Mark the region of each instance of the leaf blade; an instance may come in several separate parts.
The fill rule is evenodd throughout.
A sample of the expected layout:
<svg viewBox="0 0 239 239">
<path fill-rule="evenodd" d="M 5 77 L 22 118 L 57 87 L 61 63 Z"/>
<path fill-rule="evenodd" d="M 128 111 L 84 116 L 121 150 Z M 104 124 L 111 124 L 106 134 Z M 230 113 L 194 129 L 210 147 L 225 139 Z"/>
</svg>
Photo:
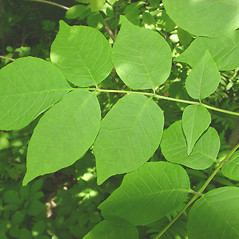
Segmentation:
<svg viewBox="0 0 239 239">
<path fill-rule="evenodd" d="M 193 68 L 197 65 L 199 59 L 205 54 L 206 50 L 208 50 L 214 59 L 217 66 L 220 71 L 224 71 L 233 70 L 239 67 L 239 64 L 237 59 L 239 52 L 239 31 L 234 31 L 229 34 L 215 38 L 211 38 L 199 37 L 194 40 L 191 44 L 180 56 L 175 59 L 174 61 L 187 63 L 189 65 Z"/>
<path fill-rule="evenodd" d="M 227 177 L 233 180 L 239 181 L 239 151 L 236 151 L 227 162 L 223 165 L 222 170 L 222 174 Z"/>
<path fill-rule="evenodd" d="M 238 201 L 239 199 L 239 188 L 235 187 L 222 187 L 208 192 L 203 197 L 196 201 L 189 212 L 188 231 L 189 238 L 194 239 L 204 238 L 207 239 L 215 239 L 219 238 L 224 239 L 230 238 L 234 239 L 238 238 L 239 234 L 239 213 L 238 215 L 239 207 Z"/>
<path fill-rule="evenodd" d="M 171 51 L 167 43 L 160 34 L 134 25 L 128 21 L 125 17 L 121 17 L 122 24 L 121 29 L 117 37 L 113 48 L 112 59 L 117 73 L 126 85 L 133 89 L 154 89 L 166 81 L 170 73 L 172 60 Z"/>
<path fill-rule="evenodd" d="M 120 187 L 113 192 L 98 208 L 101 209 L 102 213 L 105 218 L 118 217 L 127 220 L 135 225 L 145 225 L 163 217 L 167 214 L 181 207 L 185 200 L 190 189 L 189 179 L 187 173 L 181 166 L 172 164 L 167 162 L 148 162 L 138 169 L 126 175 Z"/>
<path fill-rule="evenodd" d="M 105 220 L 95 226 L 83 239 L 96 239 L 94 238 L 103 239 L 107 238 L 122 239 L 138 239 L 138 232 L 136 227 L 128 225 L 127 226 L 117 225 L 114 224 L 109 221 Z"/>
<path fill-rule="evenodd" d="M 19 129 L 26 126 L 42 112 L 62 98 L 71 88 L 66 81 L 63 75 L 54 65 L 39 58 L 27 57 L 24 58 L 20 58 L 11 63 L 0 70 L 0 110 L 1 114 L 0 119 L 0 129 L 5 130 Z"/>
<path fill-rule="evenodd" d="M 68 80 L 78 86 L 85 87 L 94 85 L 95 86 L 104 80 L 109 74 L 112 68 L 111 57 L 111 48 L 105 37 L 100 32 L 93 28 L 84 26 L 73 26 L 71 27 L 62 21 L 60 21 L 60 29 L 51 47 L 51 51 L 50 56 L 52 62 L 60 68 Z"/>
<path fill-rule="evenodd" d="M 223 1 L 205 0 L 196 1 L 192 0 L 183 0 L 179 1 L 175 0 L 163 0 L 164 7 L 166 8 L 167 13 L 177 25 L 192 34 L 199 36 L 209 36 L 213 37 L 222 35 L 232 31 L 239 27 L 238 19 L 237 18 L 239 9 L 239 5 L 238 1 L 234 0 Z"/>
<path fill-rule="evenodd" d="M 203 99 L 214 93 L 218 86 L 220 81 L 220 74 L 214 61 L 212 57 L 208 51 L 207 50 L 204 56 L 203 56 L 199 62 L 190 73 L 186 79 L 185 86 L 186 84 L 186 89 L 188 93 L 192 98 L 197 99 Z"/>
<path fill-rule="evenodd" d="M 78 90 L 70 93 L 59 103 L 52 107 L 40 120 L 34 131 L 33 135 L 29 143 L 27 155 L 27 172 L 22 183 L 25 185 L 34 178 L 41 175 L 54 172 L 60 169 L 68 166 L 74 163 L 78 159 L 83 156 L 93 143 L 100 127 L 100 109 L 98 101 L 94 93 L 83 90 Z"/>
<path fill-rule="evenodd" d="M 188 148 L 187 151 L 188 155 L 191 153 L 194 146 L 196 142 L 202 134 L 209 126 L 211 122 L 211 118 L 210 114 L 205 107 L 204 107 L 200 105 L 190 105 L 185 108 L 183 112 L 182 119 L 182 125 L 184 133 L 185 134 Z"/>
<path fill-rule="evenodd" d="M 178 121 L 174 123 L 164 131 L 162 141 L 160 146 L 161 146 L 162 153 L 168 162 L 181 164 L 188 167 L 199 170 L 203 170 L 209 168 L 216 160 L 220 147 L 220 140 L 218 135 L 215 129 L 211 127 L 206 131 L 196 143 L 190 155 L 187 154 L 187 146 L 185 138 L 183 132 L 182 128 L 181 121 Z"/>
<path fill-rule="evenodd" d="M 110 176 L 117 174 L 129 172 L 136 169 L 148 160 L 153 154 L 158 147 L 161 139 L 164 122 L 163 113 L 161 109 L 150 99 L 142 95 L 136 94 L 130 94 L 125 96 L 116 103 L 102 121 L 101 129 L 94 145 L 94 152 L 96 157 L 97 179 L 99 184 L 103 183 Z"/>
</svg>

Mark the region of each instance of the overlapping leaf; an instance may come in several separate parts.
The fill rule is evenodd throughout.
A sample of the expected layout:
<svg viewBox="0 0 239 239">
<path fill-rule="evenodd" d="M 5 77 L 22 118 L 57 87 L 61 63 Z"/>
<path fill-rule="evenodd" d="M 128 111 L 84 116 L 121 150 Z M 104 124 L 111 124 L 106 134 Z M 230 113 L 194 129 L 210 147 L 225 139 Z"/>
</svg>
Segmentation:
<svg viewBox="0 0 239 239">
<path fill-rule="evenodd" d="M 225 35 L 229 32 L 233 31 L 239 27 L 238 15 L 239 9 L 239 2 L 236 0 L 226 0 L 228 1 L 220 0 L 217 1 L 215 0 L 163 0 L 164 7 L 166 8 L 167 13 L 178 26 L 189 32 L 198 36 L 216 36 Z"/>
<path fill-rule="evenodd" d="M 219 137 L 215 129 L 211 127 L 202 135 L 196 143 L 190 155 L 187 154 L 187 145 L 185 137 L 182 128 L 181 121 L 177 121 L 168 128 L 164 132 L 161 144 L 161 149 L 164 156 L 169 162 L 181 164 L 194 169 L 202 170 L 210 167 L 215 161 L 217 157 L 220 147 L 220 142 Z"/>
<path fill-rule="evenodd" d="M 142 95 L 136 94 L 130 94 L 125 96 L 116 103 L 103 120 L 99 134 L 94 145 L 94 151 L 96 158 L 97 179 L 99 184 L 103 183 L 109 177 L 116 174 L 126 173 L 135 170 L 147 161 L 154 153 L 158 147 L 161 139 L 164 123 L 164 119 L 162 111 L 158 105 L 154 103 L 154 101 Z"/>
<path fill-rule="evenodd" d="M 194 68 L 198 62 L 198 59 L 201 59 L 207 50 L 208 50 L 214 59 L 215 63 L 216 63 L 219 70 L 226 71 L 235 69 L 239 67 L 238 54 L 239 56 L 239 31 L 234 31 L 229 34 L 220 37 L 214 38 L 199 37 L 194 40 L 191 44 L 180 56 L 176 58 L 176 61 L 181 62 L 187 63 L 189 65 Z"/>
<path fill-rule="evenodd" d="M 211 118 L 210 114 L 205 107 L 204 107 L 200 105 L 191 105 L 186 107 L 183 113 L 182 118 L 182 125 L 184 133 L 186 137 L 187 145 L 188 148 L 187 153 L 190 154 L 196 142 L 202 134 L 209 126 L 211 122 Z"/>
<path fill-rule="evenodd" d="M 138 239 L 138 231 L 136 227 L 129 225 L 116 225 L 110 222 L 111 221 L 104 220 L 95 226 L 83 239 L 107 239 L 105 238 L 114 239 Z"/>
<path fill-rule="evenodd" d="M 203 99 L 211 95 L 217 88 L 219 84 L 220 80 L 220 74 L 214 61 L 212 57 L 208 51 L 206 51 L 204 56 L 200 59 L 199 63 L 195 66 L 186 79 L 186 89 L 188 93 L 192 98 L 197 99 Z"/>
<path fill-rule="evenodd" d="M 102 215 L 106 218 L 118 217 L 127 220 L 135 225 L 144 225 L 152 222 L 165 216 L 169 213 L 183 206 L 183 204 L 187 197 L 187 195 L 190 190 L 189 179 L 187 173 L 181 166 L 165 162 L 150 162 L 145 164 L 137 170 L 130 173 L 125 176 L 120 187 L 113 192 L 99 207 L 102 211 Z"/>
<path fill-rule="evenodd" d="M 235 180 L 239 181 L 239 151 L 236 151 L 231 157 L 225 164 L 222 168 L 222 171 L 223 175 L 233 180 Z"/>
<path fill-rule="evenodd" d="M 223 187 L 211 191 L 207 193 L 195 203 L 190 211 L 189 215 L 188 228 L 188 233 L 189 239 L 228 239 L 235 239 L 239 238 L 239 188 L 235 187 Z"/>
<path fill-rule="evenodd" d="M 118 74 L 124 83 L 128 86 L 133 89 L 154 89 L 166 81 L 170 73 L 171 67 L 171 61 L 172 59 L 170 47 L 162 36 L 154 31 L 139 27 L 134 25 L 128 21 L 125 17 L 121 17 L 122 25 L 113 48 L 112 60 Z"/>
<path fill-rule="evenodd" d="M 19 129 L 24 127 L 37 117 L 41 112 L 45 110 L 50 106 L 60 100 L 71 88 L 62 73 L 54 65 L 39 58 L 27 57 L 18 59 L 4 67 L 0 71 L 0 130 L 6 130 Z"/>
<path fill-rule="evenodd" d="M 94 93 L 83 90 L 78 90 L 68 94 L 63 100 L 51 108 L 40 120 L 34 131 L 34 132 L 29 144 L 27 156 L 27 172 L 24 179 L 23 184 L 26 184 L 37 176 L 54 172 L 62 168 L 69 166 L 85 154 L 85 153 L 93 143 L 100 127 L 100 109 L 98 101 Z"/>
<path fill-rule="evenodd" d="M 93 28 L 84 26 L 73 26 L 71 27 L 62 21 L 60 21 L 60 29 L 53 44 L 52 44 L 50 57 L 52 62 L 58 66 L 66 76 L 68 80 L 78 86 L 84 87 L 88 86 L 97 85 L 107 77 L 110 72 L 112 68 L 111 57 L 111 48 L 109 44 L 103 35 L 97 30 Z"/>
</svg>

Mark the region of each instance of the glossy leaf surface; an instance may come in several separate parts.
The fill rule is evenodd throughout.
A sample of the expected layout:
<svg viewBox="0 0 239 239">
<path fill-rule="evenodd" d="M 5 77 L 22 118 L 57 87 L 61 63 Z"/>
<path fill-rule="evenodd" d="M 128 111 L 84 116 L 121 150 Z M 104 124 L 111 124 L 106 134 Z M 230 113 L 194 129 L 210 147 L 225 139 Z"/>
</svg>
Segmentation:
<svg viewBox="0 0 239 239">
<path fill-rule="evenodd" d="M 235 180 L 239 181 L 239 151 L 236 151 L 229 159 L 222 168 L 222 171 L 223 175 L 233 180 Z"/>
<path fill-rule="evenodd" d="M 64 22 L 60 20 L 60 29 L 52 45 L 50 57 L 52 62 L 58 66 L 62 71 L 68 80 L 78 86 L 84 87 L 89 86 L 97 85 L 105 79 L 109 74 L 112 68 L 111 57 L 111 48 L 108 42 L 104 36 L 97 30 L 93 28 L 85 26 L 74 26 L 70 27 Z"/>
<path fill-rule="evenodd" d="M 238 16 L 239 8 L 239 2 L 236 0 L 179 0 L 163 0 L 164 7 L 166 8 L 167 13 L 177 25 L 192 34 L 199 36 L 217 36 L 224 35 L 238 28 L 239 26 Z"/>
<path fill-rule="evenodd" d="M 83 239 L 104 239 L 108 238 L 117 239 L 138 239 L 138 231 L 136 227 L 128 225 L 129 226 L 116 225 L 110 222 L 111 221 L 104 220 L 95 226 Z"/>
<path fill-rule="evenodd" d="M 188 148 L 187 153 L 190 154 L 196 142 L 202 134 L 209 126 L 211 122 L 211 116 L 209 112 L 208 112 L 206 108 L 200 105 L 191 105 L 186 107 L 183 113 L 182 118 L 182 125 L 184 133 L 186 137 L 187 145 Z"/>
<path fill-rule="evenodd" d="M 4 67 L 0 71 L 0 130 L 6 130 L 19 129 L 25 127 L 32 121 L 42 112 L 62 98 L 71 88 L 62 73 L 54 65 L 39 58 L 27 57 L 18 59 Z"/>
<path fill-rule="evenodd" d="M 102 211 L 102 215 L 106 218 L 117 217 L 127 220 L 135 225 L 142 225 L 150 223 L 165 216 L 174 210 L 181 208 L 185 200 L 190 189 L 190 185 L 188 176 L 185 170 L 181 166 L 165 162 L 150 162 L 145 164 L 137 170 L 130 173 L 125 176 L 120 187 L 113 192 L 99 207 Z"/>
<path fill-rule="evenodd" d="M 181 62 L 187 63 L 189 65 L 194 68 L 198 62 L 198 58 L 200 60 L 207 50 L 208 50 L 214 59 L 215 63 L 216 63 L 219 70 L 226 71 L 235 69 L 239 67 L 238 55 L 239 53 L 239 31 L 234 31 L 229 34 L 220 37 L 214 38 L 199 37 L 194 40 L 191 44 L 180 56 L 176 58 L 176 61 Z"/>
<path fill-rule="evenodd" d="M 200 138 L 196 143 L 190 155 L 187 154 L 187 145 L 185 137 L 182 128 L 181 121 L 177 121 L 167 128 L 164 132 L 161 144 L 161 149 L 164 156 L 169 162 L 181 164 L 194 169 L 203 170 L 210 167 L 215 161 L 217 157 L 220 147 L 220 140 L 218 135 L 215 129 L 210 127 Z"/>
<path fill-rule="evenodd" d="M 228 239 L 235 239 L 239 238 L 239 188 L 235 187 L 222 187 L 208 192 L 205 195 L 195 202 L 191 209 L 189 214 L 188 229 L 188 233 L 189 239 Z"/>
<path fill-rule="evenodd" d="M 114 65 L 118 74 L 123 82 L 128 86 L 133 89 L 154 89 L 166 81 L 170 73 L 171 67 L 171 63 L 172 59 L 170 47 L 160 34 L 151 30 L 150 30 L 136 26 L 129 22 L 125 17 L 121 17 L 122 25 L 113 48 L 113 53 L 112 57 Z"/>
<path fill-rule="evenodd" d="M 27 157 L 27 172 L 22 184 L 26 184 L 37 176 L 54 172 L 62 168 L 69 166 L 82 157 L 93 143 L 100 127 L 100 109 L 98 101 L 94 93 L 83 90 L 78 90 L 68 94 L 64 99 L 49 110 L 40 120 L 34 131 L 33 135 L 29 143 Z"/>
<path fill-rule="evenodd" d="M 116 174 L 126 173 L 135 170 L 147 161 L 154 153 L 158 147 L 162 136 L 164 121 L 163 113 L 159 106 L 151 99 L 139 94 L 129 94 L 120 99 L 113 107 L 105 117 L 102 122 L 100 131 L 94 146 L 94 151 L 96 158 L 97 179 L 99 184 L 103 183 L 109 177 Z"/>
<path fill-rule="evenodd" d="M 208 51 L 206 51 L 205 55 L 204 55 L 196 66 L 195 66 L 186 79 L 186 84 L 185 82 L 187 92 L 192 98 L 197 99 L 203 99 L 211 95 L 217 88 L 219 84 L 220 80 L 220 74 L 214 61 L 212 57 Z"/>
</svg>

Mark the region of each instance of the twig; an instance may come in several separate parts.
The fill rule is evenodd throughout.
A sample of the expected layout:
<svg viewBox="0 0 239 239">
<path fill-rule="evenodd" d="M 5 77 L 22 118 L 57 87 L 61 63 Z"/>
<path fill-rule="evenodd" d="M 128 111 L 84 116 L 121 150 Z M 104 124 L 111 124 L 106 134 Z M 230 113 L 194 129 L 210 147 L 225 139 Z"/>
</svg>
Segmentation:
<svg viewBox="0 0 239 239">
<path fill-rule="evenodd" d="M 4 56 L 0 56 L 0 58 L 11 61 L 17 60 L 15 59 Z"/>
<path fill-rule="evenodd" d="M 106 29 L 110 36 L 113 41 L 114 43 L 116 38 L 109 26 L 106 22 L 105 20 L 103 24 L 103 25 L 105 29 Z"/>
<path fill-rule="evenodd" d="M 70 8 L 63 5 L 53 2 L 45 0 L 27 0 L 25 1 L 39 2 L 44 3 L 55 6 L 59 7 L 66 10 L 70 10 L 68 9 Z"/>
</svg>

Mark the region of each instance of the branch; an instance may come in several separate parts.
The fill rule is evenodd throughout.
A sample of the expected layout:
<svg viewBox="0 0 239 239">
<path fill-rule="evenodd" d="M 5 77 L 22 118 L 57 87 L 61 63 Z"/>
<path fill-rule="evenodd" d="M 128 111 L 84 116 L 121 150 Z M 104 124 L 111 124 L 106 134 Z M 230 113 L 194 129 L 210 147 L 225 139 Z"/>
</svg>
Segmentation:
<svg viewBox="0 0 239 239">
<path fill-rule="evenodd" d="M 170 101 L 178 102 L 187 104 L 200 105 L 204 106 L 206 108 L 216 111 L 220 112 L 237 116 L 239 116 L 239 112 L 234 112 L 222 109 L 217 108 L 212 106 L 207 105 L 199 102 L 186 100 L 169 97 L 156 94 L 156 93 L 141 92 L 135 91 L 117 90 L 113 90 L 94 88 L 83 88 L 91 91 L 104 92 L 110 93 L 127 94 L 132 93 L 145 95 L 148 96 L 153 97 L 158 99 L 162 99 Z M 80 88 L 76 88 L 74 89 L 78 89 Z"/>
<path fill-rule="evenodd" d="M 113 41 L 114 43 L 116 38 L 109 26 L 106 22 L 105 20 L 103 24 L 104 27 L 107 31 Z"/>
</svg>

